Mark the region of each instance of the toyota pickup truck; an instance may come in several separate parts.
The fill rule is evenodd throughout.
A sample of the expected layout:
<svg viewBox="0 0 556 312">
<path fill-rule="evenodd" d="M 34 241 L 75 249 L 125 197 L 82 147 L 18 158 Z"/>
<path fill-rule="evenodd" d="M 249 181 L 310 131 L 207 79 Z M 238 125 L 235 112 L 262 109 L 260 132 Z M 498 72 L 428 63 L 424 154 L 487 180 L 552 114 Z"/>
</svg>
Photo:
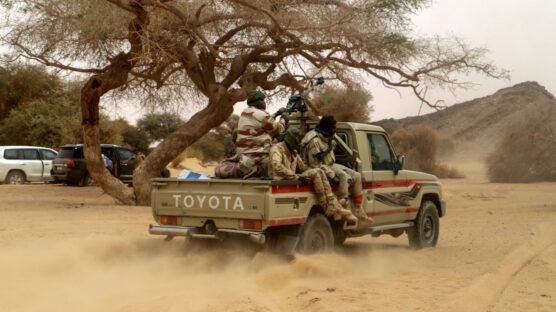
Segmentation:
<svg viewBox="0 0 556 312">
<path fill-rule="evenodd" d="M 385 234 L 397 237 L 407 232 L 410 247 L 417 249 L 436 246 L 439 234 L 439 218 L 446 214 L 446 203 L 442 197 L 441 184 L 435 175 L 403 169 L 404 155 L 396 155 L 387 135 L 383 128 L 369 124 L 338 122 L 336 138 L 338 144 L 335 150 L 336 162 L 358 170 L 362 174 L 363 186 L 363 206 L 366 212 L 375 222 L 371 224 L 350 224 L 333 217 L 327 217 L 318 203 L 312 185 L 303 185 L 298 181 L 247 180 L 227 179 L 190 180 L 171 178 L 153 179 L 152 202 L 152 213 L 157 225 L 149 225 L 149 233 L 155 235 L 164 235 L 168 239 L 178 236 L 185 236 L 194 239 L 213 239 L 224 240 L 231 236 L 244 236 L 256 243 L 265 245 L 276 252 L 289 254 L 294 252 L 309 253 L 329 252 L 348 238 L 369 235 L 375 237 Z"/>
</svg>

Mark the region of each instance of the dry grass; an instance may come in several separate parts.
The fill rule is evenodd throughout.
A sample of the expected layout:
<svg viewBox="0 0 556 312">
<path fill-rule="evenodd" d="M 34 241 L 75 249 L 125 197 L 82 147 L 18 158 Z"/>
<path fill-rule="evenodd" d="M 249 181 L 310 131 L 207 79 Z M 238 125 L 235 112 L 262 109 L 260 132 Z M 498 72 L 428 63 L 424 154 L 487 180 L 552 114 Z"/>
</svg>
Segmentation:
<svg viewBox="0 0 556 312">
<path fill-rule="evenodd" d="M 397 153 L 406 155 L 405 169 L 416 170 L 434 174 L 441 178 L 463 178 L 464 174 L 454 168 L 449 167 L 439 162 L 438 155 L 441 143 L 441 138 L 437 131 L 426 125 L 416 125 L 408 129 L 402 128 L 397 129 L 391 136 L 391 141 Z"/>
<path fill-rule="evenodd" d="M 528 116 L 522 120 L 511 125 L 506 129 L 505 134 L 495 151 L 487 158 L 488 177 L 493 182 L 509 182 L 513 183 L 541 181 L 556 181 L 556 122 L 556 106 L 551 106 Z"/>
</svg>

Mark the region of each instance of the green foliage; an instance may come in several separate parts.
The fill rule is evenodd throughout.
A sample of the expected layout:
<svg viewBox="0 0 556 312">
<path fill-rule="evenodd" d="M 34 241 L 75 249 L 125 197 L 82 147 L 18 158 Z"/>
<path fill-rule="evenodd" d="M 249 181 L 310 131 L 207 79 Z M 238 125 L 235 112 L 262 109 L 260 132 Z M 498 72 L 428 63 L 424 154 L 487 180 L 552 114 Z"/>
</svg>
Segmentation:
<svg viewBox="0 0 556 312">
<path fill-rule="evenodd" d="M 335 116 L 336 120 L 350 122 L 368 122 L 370 118 L 370 114 L 374 111 L 373 107 L 368 103 L 372 98 L 371 94 L 360 86 L 355 86 L 347 88 L 342 88 L 330 86 L 325 86 L 317 92 L 315 97 L 312 101 L 318 109 L 321 114 L 329 114 Z"/>
<path fill-rule="evenodd" d="M 187 148 L 186 153 L 187 157 L 194 157 L 202 160 L 203 161 L 215 161 L 222 160 L 225 156 L 226 152 L 234 147 L 234 143 L 232 141 L 231 135 L 223 136 L 218 135 L 216 132 L 209 132 L 198 140 L 193 144 Z"/>
<path fill-rule="evenodd" d="M 145 116 L 137 121 L 137 128 L 141 131 L 145 132 L 151 142 L 159 141 L 165 138 L 170 134 L 177 130 L 184 122 L 180 117 L 174 114 L 168 113 L 163 113 L 159 114 L 149 114 Z"/>
<path fill-rule="evenodd" d="M 142 153 L 148 153 L 149 149 L 150 142 L 148 136 L 146 132 L 138 129 L 130 124 L 126 121 L 122 119 L 116 121 L 120 123 L 121 130 L 122 144 L 132 148 L 137 147 Z"/>
<path fill-rule="evenodd" d="M 56 75 L 46 72 L 44 67 L 38 66 L 17 64 L 4 68 L 0 68 L 0 120 L 6 117 L 10 110 L 16 107 L 32 100 L 45 100 L 54 97 L 61 96 L 68 91 L 64 86 L 62 82 Z"/>
<path fill-rule="evenodd" d="M 34 145 L 50 147 L 56 149 L 61 145 L 83 143 L 82 133 L 80 100 L 82 83 L 78 81 L 64 82 L 56 75 L 48 73 L 43 67 L 28 65 L 14 65 L 7 68 L 0 68 L 0 118 L 0 141 L 0 145 Z M 106 116 L 101 113 L 100 128 L 100 138 L 102 143 L 122 144 L 123 130 L 133 126 L 121 121 L 112 121 Z"/>
</svg>

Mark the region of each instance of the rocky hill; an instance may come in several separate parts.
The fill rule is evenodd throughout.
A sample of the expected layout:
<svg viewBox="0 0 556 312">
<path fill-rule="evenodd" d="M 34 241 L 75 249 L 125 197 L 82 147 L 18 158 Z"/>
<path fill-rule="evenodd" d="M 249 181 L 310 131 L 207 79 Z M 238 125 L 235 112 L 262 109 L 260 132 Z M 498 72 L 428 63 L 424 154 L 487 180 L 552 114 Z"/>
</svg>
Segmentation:
<svg viewBox="0 0 556 312">
<path fill-rule="evenodd" d="M 524 118 L 548 106 L 556 105 L 556 98 L 542 86 L 535 82 L 525 82 L 502 89 L 491 95 L 451 106 L 441 111 L 421 116 L 404 118 L 397 120 L 392 119 L 382 120 L 374 123 L 382 126 L 390 132 L 399 127 L 407 127 L 419 124 L 428 124 L 439 132 L 444 139 L 452 141 L 456 148 L 456 152 L 472 150 L 479 156 L 483 156 L 491 152 L 499 141 L 507 127 Z M 556 114 L 550 120 L 556 123 Z"/>
</svg>

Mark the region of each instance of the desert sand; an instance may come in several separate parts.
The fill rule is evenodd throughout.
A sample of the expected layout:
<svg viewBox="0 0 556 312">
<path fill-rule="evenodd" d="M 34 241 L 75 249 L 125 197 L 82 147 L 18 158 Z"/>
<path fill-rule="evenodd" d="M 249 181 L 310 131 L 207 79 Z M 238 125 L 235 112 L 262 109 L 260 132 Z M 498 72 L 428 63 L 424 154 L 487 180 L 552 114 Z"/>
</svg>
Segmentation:
<svg viewBox="0 0 556 312">
<path fill-rule="evenodd" d="M 237 248 L 212 247 L 206 249 L 186 243 L 183 238 L 166 242 L 161 238 L 148 235 L 147 226 L 153 222 L 150 207 L 134 207 L 117 205 L 97 187 L 82 188 L 48 184 L 0 185 L 0 277 L 2 284 L 0 295 L 0 311 L 255 311 L 556 311 L 556 183 L 512 184 L 487 184 L 481 165 L 460 163 L 468 178 L 456 180 L 442 180 L 444 196 L 448 204 L 447 216 L 441 219 L 439 243 L 436 248 L 415 251 L 408 248 L 406 236 L 350 239 L 333 254 L 286 258 L 242 245 Z"/>
</svg>

